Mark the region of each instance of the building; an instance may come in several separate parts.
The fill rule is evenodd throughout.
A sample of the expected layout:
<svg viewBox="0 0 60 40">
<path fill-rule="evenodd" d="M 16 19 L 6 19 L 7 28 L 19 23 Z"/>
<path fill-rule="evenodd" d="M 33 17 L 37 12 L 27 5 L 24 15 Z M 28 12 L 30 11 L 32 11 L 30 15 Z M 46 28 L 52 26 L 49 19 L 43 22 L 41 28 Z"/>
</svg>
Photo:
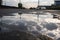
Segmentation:
<svg viewBox="0 0 60 40">
<path fill-rule="evenodd" d="M 55 4 L 56 6 L 60 6 L 60 0 L 55 0 Z"/>
<path fill-rule="evenodd" d="M 0 7 L 2 3 L 2 0 L 0 0 Z"/>
</svg>

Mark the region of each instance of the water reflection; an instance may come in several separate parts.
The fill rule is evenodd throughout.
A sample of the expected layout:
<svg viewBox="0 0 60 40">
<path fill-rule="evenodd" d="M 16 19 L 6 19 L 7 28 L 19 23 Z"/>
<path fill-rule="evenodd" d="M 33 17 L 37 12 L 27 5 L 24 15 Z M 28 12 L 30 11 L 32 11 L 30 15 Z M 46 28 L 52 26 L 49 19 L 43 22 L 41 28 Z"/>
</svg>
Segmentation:
<svg viewBox="0 0 60 40">
<path fill-rule="evenodd" d="M 0 15 L 0 32 L 1 30 L 1 26 L 3 25 L 2 21 L 2 17 L 4 17 Z"/>
<path fill-rule="evenodd" d="M 35 13 L 31 14 L 26 14 L 20 13 L 16 13 L 16 16 L 3 16 L 2 20 L 3 18 L 3 22 L 2 22 L 4 30 L 6 30 L 6 31 L 9 30 L 20 30 L 21 32 L 21 30 L 25 31 L 29 31 L 33 33 L 34 34 L 40 34 L 38 33 L 46 34 L 46 32 L 48 36 L 54 37 L 57 36 L 53 33 L 49 33 L 49 31 L 53 32 L 55 29 L 55 31 L 59 28 L 60 28 L 60 27 L 58 27 L 57 23 L 59 23 L 57 21 L 59 20 L 54 19 L 53 20 L 53 15 L 52 15 L 49 13 L 37 13 L 33 14 Z M 54 20 L 54 24 L 53 22 Z M 1 21 L 0 20 L 0 22 L 1 22 Z M 38 22 L 37 23 L 37 21 L 38 21 Z M 51 22 L 50 23 L 50 21 L 51 21 Z M 6 29 L 7 27 L 7 30 Z M 59 31 L 58 30 L 58 32 L 59 32 Z M 60 21 L 59 21 L 59 22 L 60 22 Z"/>
<path fill-rule="evenodd" d="M 52 33 L 48 33 L 47 35 L 51 37 L 54 37 L 57 36 Z"/>
<path fill-rule="evenodd" d="M 37 21 L 39 22 L 39 17 L 40 13 L 36 13 L 37 17 Z"/>
<path fill-rule="evenodd" d="M 42 23 L 40 24 L 46 28 L 46 29 L 50 30 L 54 30 L 58 28 L 58 26 L 54 23 L 48 23 L 44 22 L 46 23 Z"/>
<path fill-rule="evenodd" d="M 59 40 L 60 40 L 60 38 L 56 39 Z"/>
<path fill-rule="evenodd" d="M 22 13 L 17 13 L 20 15 L 20 20 L 21 18 Z"/>
</svg>

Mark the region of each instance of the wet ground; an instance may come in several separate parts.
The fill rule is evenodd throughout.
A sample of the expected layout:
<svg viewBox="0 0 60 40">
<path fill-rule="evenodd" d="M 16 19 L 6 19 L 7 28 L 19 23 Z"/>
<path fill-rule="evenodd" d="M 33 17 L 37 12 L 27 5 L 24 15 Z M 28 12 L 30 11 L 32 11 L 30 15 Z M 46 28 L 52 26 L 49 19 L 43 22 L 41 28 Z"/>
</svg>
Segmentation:
<svg viewBox="0 0 60 40">
<path fill-rule="evenodd" d="M 20 13 L 16 13 L 12 14 L 16 16 L 4 16 L 1 18 L 0 19 L 0 25 L 2 29 L 1 32 L 5 32 L 13 30 L 17 30 L 24 31 L 29 31 L 36 35 L 39 33 L 43 34 L 44 35 L 48 36 L 54 39 L 55 40 L 60 38 L 59 34 L 60 36 L 60 20 L 57 18 L 53 18 L 53 14 L 48 12 L 44 12 L 40 11 L 42 12 L 31 12 L 31 14 L 27 13 L 22 13 L 24 14 Z"/>
</svg>

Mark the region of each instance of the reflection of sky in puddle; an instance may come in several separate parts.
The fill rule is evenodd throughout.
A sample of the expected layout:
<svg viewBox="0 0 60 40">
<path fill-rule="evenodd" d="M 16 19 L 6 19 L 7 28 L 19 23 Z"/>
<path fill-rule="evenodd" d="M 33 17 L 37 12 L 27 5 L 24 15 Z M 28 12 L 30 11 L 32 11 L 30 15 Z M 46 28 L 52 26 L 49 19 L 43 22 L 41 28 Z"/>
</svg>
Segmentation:
<svg viewBox="0 0 60 40">
<path fill-rule="evenodd" d="M 1 19 L 3 19 L 3 22 L 2 22 L 5 27 L 9 27 L 7 28 L 18 30 L 16 29 L 26 31 L 32 31 L 32 34 L 34 32 L 38 32 L 53 38 L 59 38 L 60 36 L 59 37 L 60 33 L 59 35 L 60 31 L 59 33 L 60 29 L 59 24 L 60 26 L 60 24 L 57 23 L 60 23 L 60 20 L 56 19 L 53 19 L 53 15 L 52 15 L 49 13 L 43 14 L 45 15 L 40 14 L 39 16 L 36 14 L 25 14 L 19 15 L 18 13 L 14 14 L 17 16 L 5 16 Z M 21 16 L 21 20 L 20 18 Z M 38 22 L 38 20 L 39 20 L 39 21 Z"/>
</svg>

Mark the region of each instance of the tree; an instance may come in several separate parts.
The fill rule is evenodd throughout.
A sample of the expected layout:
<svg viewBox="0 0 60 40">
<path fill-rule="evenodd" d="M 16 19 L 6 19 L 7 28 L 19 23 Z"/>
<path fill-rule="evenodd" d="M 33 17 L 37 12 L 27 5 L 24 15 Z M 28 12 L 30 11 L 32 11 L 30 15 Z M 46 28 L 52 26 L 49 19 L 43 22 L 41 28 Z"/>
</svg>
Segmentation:
<svg viewBox="0 0 60 40">
<path fill-rule="evenodd" d="M 21 8 L 22 10 L 22 3 L 18 3 L 18 8 Z"/>
<path fill-rule="evenodd" d="M 60 5 L 56 5 L 52 4 L 51 7 L 51 9 L 55 9 L 60 10 Z"/>
</svg>

